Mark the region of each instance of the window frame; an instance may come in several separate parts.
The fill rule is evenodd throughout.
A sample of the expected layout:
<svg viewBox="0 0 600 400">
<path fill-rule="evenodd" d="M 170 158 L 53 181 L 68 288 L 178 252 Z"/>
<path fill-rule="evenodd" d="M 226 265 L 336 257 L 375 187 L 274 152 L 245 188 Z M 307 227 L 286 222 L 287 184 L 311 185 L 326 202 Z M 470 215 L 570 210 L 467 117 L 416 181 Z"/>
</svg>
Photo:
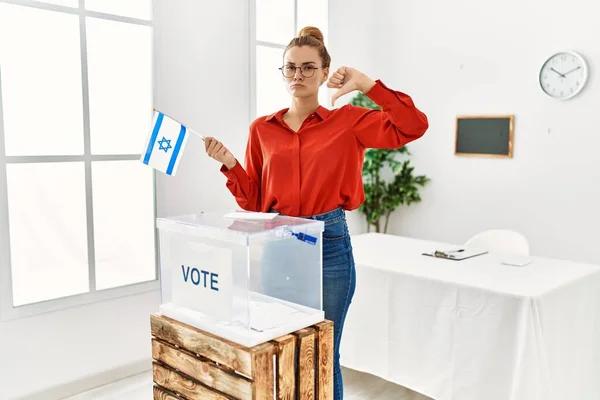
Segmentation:
<svg viewBox="0 0 600 400">
<path fill-rule="evenodd" d="M 82 76 L 82 90 L 84 151 L 83 155 L 23 156 L 7 156 L 5 150 L 2 87 L 2 72 L 0 64 L 0 322 L 13 320 L 119 298 L 160 290 L 159 277 L 160 275 L 158 233 L 156 229 L 157 208 L 156 171 L 152 170 L 153 213 L 155 264 L 155 276 L 153 280 L 100 290 L 96 290 L 96 282 L 92 190 L 92 163 L 98 161 L 131 161 L 140 159 L 141 154 L 91 155 L 90 128 L 89 88 L 87 56 L 86 19 L 88 17 L 147 26 L 154 31 L 154 18 L 147 20 L 85 10 L 85 0 L 78 0 L 78 8 L 40 2 L 35 0 L 0 0 L 2 3 L 76 15 L 79 20 L 80 49 Z M 8 201 L 7 164 L 51 162 L 74 162 L 84 162 L 85 170 L 86 213 L 88 256 L 88 292 L 14 307 L 13 295 Z M 150 85 L 152 99 L 154 99 L 154 68 L 152 64 Z M 151 48 L 154 52 L 154 33 L 151 34 Z"/>
<path fill-rule="evenodd" d="M 257 0 L 249 0 L 249 24 L 250 58 L 250 109 L 251 121 L 258 117 L 257 112 L 257 106 L 258 102 L 257 95 L 257 49 L 259 46 L 277 49 L 284 51 L 287 46 L 288 45 L 264 41 L 260 41 L 256 39 L 256 28 L 257 24 L 256 20 Z M 294 28 L 293 32 L 298 33 L 298 0 L 294 0 Z M 278 72 L 275 69 L 273 73 Z"/>
<path fill-rule="evenodd" d="M 249 62 L 250 100 L 249 98 L 251 122 L 261 115 L 257 115 L 257 108 L 258 101 L 257 94 L 257 49 L 259 46 L 281 50 L 282 54 L 288 45 L 265 41 L 256 40 L 256 28 L 257 24 L 256 15 L 257 9 L 256 0 L 248 0 L 248 18 L 249 58 Z M 294 26 L 294 36 L 300 31 L 298 17 L 299 3 L 304 0 L 294 0 L 294 16 L 293 20 Z M 326 86 L 320 89 L 325 91 L 324 94 L 319 96 L 320 101 L 328 101 L 331 96 Z M 329 24 L 329 13 L 328 11 L 327 22 L 327 26 L 325 29 L 325 45 L 327 46 L 328 42 Z M 273 73 L 281 73 L 274 69 Z M 272 110 L 273 113 L 278 110 Z M 328 106 L 328 104 L 323 105 Z"/>
</svg>

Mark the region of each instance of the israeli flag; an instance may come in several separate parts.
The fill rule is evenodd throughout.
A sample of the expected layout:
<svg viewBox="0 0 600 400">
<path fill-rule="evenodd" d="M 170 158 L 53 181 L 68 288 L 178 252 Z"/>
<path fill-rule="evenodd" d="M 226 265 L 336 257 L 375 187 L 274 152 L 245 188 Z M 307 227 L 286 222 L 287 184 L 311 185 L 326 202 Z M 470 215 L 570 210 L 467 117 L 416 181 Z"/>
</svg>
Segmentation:
<svg viewBox="0 0 600 400">
<path fill-rule="evenodd" d="M 148 137 L 140 160 L 145 164 L 168 175 L 174 176 L 184 150 L 189 134 L 188 129 L 183 125 L 159 111 L 155 110 L 153 117 L 152 128 Z"/>
</svg>

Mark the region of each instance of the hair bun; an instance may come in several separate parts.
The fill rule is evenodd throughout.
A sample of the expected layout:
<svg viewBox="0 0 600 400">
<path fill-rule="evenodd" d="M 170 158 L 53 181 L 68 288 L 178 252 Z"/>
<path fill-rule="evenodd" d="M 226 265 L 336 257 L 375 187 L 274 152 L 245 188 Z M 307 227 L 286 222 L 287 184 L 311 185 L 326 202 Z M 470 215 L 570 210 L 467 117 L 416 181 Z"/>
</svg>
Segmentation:
<svg viewBox="0 0 600 400">
<path fill-rule="evenodd" d="M 309 26 L 302 28 L 298 35 L 298 37 L 305 36 L 311 36 L 315 38 L 322 43 L 324 43 L 324 38 L 322 33 L 319 28 L 317 28 L 312 26 Z"/>
</svg>

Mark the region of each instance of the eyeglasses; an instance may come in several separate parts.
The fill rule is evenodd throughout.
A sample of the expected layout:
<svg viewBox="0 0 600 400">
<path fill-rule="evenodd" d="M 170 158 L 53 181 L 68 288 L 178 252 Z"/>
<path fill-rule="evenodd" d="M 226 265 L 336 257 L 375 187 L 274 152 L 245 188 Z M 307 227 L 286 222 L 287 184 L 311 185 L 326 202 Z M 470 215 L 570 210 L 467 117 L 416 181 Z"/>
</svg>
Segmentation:
<svg viewBox="0 0 600 400">
<path fill-rule="evenodd" d="M 282 72 L 283 76 L 287 78 L 291 78 L 295 76 L 297 69 L 300 69 L 303 77 L 309 78 L 313 76 L 318 67 L 310 65 L 304 65 L 300 67 L 297 67 L 293 65 L 286 65 L 279 68 Z"/>
</svg>

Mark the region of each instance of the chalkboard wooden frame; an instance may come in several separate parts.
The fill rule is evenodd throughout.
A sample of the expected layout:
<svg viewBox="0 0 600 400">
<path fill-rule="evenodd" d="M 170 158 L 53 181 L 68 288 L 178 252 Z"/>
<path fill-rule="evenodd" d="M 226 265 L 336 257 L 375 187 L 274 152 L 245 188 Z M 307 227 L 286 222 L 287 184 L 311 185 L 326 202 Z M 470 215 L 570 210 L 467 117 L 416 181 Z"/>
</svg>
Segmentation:
<svg viewBox="0 0 600 400">
<path fill-rule="evenodd" d="M 481 157 L 504 158 L 513 158 L 514 128 L 514 115 L 461 115 L 456 117 L 455 155 L 460 156 Z M 508 123 L 509 131 L 507 138 L 508 142 L 506 147 L 507 151 L 500 153 L 493 153 L 482 151 L 470 151 L 468 152 L 459 150 L 460 146 L 461 134 L 465 132 L 460 132 L 459 129 L 462 120 L 475 120 L 473 119 L 485 120 L 489 119 L 504 120 Z"/>
</svg>

